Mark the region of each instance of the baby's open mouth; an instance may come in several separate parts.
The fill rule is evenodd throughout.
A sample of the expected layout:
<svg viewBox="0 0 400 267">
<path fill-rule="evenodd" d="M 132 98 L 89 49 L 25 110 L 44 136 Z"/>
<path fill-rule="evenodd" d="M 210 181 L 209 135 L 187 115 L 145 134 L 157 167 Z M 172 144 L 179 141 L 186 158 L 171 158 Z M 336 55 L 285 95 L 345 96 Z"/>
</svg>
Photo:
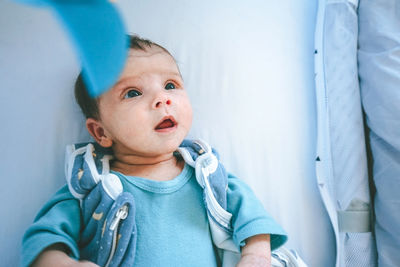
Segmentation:
<svg viewBox="0 0 400 267">
<path fill-rule="evenodd" d="M 166 118 L 165 116 L 155 128 L 155 130 L 159 130 L 171 128 L 175 127 L 177 124 L 175 120 L 172 116 L 167 116 Z"/>
</svg>

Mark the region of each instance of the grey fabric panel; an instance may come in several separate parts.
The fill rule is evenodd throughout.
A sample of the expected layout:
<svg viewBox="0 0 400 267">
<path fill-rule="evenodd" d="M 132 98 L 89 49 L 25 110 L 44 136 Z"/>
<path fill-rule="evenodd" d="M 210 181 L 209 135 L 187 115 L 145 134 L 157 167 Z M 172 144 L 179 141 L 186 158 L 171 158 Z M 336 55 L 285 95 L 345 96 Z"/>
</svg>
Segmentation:
<svg viewBox="0 0 400 267">
<path fill-rule="evenodd" d="M 400 188 L 400 0 L 381 0 L 379 1 L 360 1 L 359 12 L 359 49 L 358 53 L 359 61 L 359 68 L 362 102 L 367 118 L 367 123 L 370 130 L 370 142 L 374 162 L 373 167 L 373 175 L 376 188 L 375 203 L 375 210 L 376 218 L 375 231 L 378 253 L 378 260 L 379 266 L 400 266 L 400 200 L 399 196 Z"/>
<path fill-rule="evenodd" d="M 347 209 L 354 198 L 369 204 L 370 200 L 364 129 L 363 118 L 358 77 L 357 56 L 358 26 L 357 7 L 348 1 L 332 1 L 326 5 L 324 31 L 324 58 L 326 99 L 328 111 L 329 139 L 329 145 L 331 149 L 331 161 L 333 173 L 333 181 L 330 182 L 332 198 L 336 200 L 336 206 L 339 213 Z M 375 243 L 371 233 L 367 233 L 363 236 L 355 233 L 341 233 L 338 247 L 339 259 L 338 266 L 376 266 L 376 259 Z M 364 216 L 365 219 L 370 221 L 370 216 Z M 370 224 L 367 220 L 364 225 Z M 343 232 L 343 228 L 338 230 Z"/>
</svg>

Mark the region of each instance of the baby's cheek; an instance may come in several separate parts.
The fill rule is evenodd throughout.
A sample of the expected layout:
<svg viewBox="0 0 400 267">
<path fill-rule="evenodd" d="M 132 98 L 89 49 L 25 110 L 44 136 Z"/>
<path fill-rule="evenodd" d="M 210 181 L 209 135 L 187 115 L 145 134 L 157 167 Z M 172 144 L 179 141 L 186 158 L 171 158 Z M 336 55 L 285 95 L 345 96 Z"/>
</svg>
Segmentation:
<svg viewBox="0 0 400 267">
<path fill-rule="evenodd" d="M 192 122 L 193 114 L 192 108 L 190 102 L 187 102 L 187 104 L 184 110 L 186 125 L 187 123 L 187 129 L 189 130 L 191 126 Z"/>
</svg>

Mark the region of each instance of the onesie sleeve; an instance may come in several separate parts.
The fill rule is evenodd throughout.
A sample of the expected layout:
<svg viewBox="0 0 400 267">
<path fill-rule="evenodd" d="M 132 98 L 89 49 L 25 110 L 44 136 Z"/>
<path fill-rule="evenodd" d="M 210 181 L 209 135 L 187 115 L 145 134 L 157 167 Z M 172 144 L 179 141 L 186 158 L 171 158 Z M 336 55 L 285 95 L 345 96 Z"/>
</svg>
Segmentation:
<svg viewBox="0 0 400 267">
<path fill-rule="evenodd" d="M 285 243 L 287 239 L 287 235 L 280 225 L 266 212 L 261 202 L 257 198 L 249 186 L 239 179 L 229 173 L 228 178 L 227 203 L 227 209 L 232 215 L 233 240 L 236 246 L 241 247 L 245 245 L 244 241 L 249 237 L 260 234 L 270 234 L 271 238 L 271 250 L 276 249 Z"/>
<path fill-rule="evenodd" d="M 74 198 L 70 193 L 66 185 L 57 192 L 50 201 L 47 202 L 39 212 L 35 219 L 33 224 L 28 228 L 23 237 L 22 246 L 22 253 L 21 266 L 29 266 L 44 249 L 53 244 L 58 243 L 63 243 L 69 248 L 72 257 L 79 258 L 79 253 L 78 244 L 81 225 L 81 215 L 79 201 Z"/>
</svg>

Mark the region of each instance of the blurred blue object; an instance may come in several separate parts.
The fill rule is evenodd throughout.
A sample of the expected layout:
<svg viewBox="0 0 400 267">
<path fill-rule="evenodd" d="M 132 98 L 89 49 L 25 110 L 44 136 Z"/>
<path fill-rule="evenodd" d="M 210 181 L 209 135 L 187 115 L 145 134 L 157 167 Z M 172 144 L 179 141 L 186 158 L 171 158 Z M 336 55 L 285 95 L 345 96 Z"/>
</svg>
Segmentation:
<svg viewBox="0 0 400 267">
<path fill-rule="evenodd" d="M 88 88 L 90 95 L 94 97 L 98 96 L 108 90 L 117 80 L 124 66 L 128 50 L 128 40 L 123 22 L 116 8 L 108 0 L 14 0 L 21 3 L 51 8 L 67 32 L 74 45 L 82 65 L 83 77 Z"/>
</svg>

